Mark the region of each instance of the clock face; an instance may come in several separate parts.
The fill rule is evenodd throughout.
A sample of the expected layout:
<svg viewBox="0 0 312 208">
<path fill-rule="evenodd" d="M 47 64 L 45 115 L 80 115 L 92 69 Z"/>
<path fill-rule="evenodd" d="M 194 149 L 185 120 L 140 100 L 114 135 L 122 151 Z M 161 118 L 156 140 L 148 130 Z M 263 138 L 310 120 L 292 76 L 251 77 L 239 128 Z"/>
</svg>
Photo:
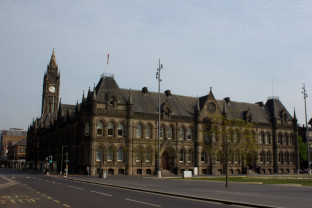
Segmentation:
<svg viewBox="0 0 312 208">
<path fill-rule="evenodd" d="M 213 102 L 209 103 L 208 104 L 207 108 L 210 113 L 214 113 L 216 111 L 216 107 L 215 103 L 211 103 Z"/>
<path fill-rule="evenodd" d="M 50 92 L 54 93 L 55 91 L 55 87 L 54 86 L 50 86 L 49 89 Z"/>
</svg>

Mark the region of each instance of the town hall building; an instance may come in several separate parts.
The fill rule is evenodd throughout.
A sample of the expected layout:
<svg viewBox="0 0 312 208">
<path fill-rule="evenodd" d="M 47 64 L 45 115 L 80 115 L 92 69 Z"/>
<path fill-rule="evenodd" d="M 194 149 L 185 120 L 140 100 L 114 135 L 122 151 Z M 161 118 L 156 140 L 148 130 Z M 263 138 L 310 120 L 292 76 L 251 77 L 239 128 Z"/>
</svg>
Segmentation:
<svg viewBox="0 0 312 208">
<path fill-rule="evenodd" d="M 293 117 L 277 97 L 268 98 L 265 104 L 263 102 L 249 103 L 233 101 L 228 97 L 220 100 L 215 98 L 211 88 L 209 94 L 201 97 L 192 97 L 173 94 L 169 89 L 160 94 L 160 113 L 158 110 L 158 92 L 150 92 L 146 86 L 139 90 L 123 89 L 119 87 L 113 75 L 106 74 L 102 75 L 96 86 L 83 95 L 80 101 L 73 105 L 63 104 L 60 98 L 60 75 L 53 50 L 52 55 L 43 79 L 42 106 L 41 116 L 33 120 L 28 130 L 27 139 L 27 163 L 29 168 L 40 169 L 48 156 L 53 156 L 57 171 L 64 170 L 67 156 L 69 173 L 85 173 L 88 169 L 93 176 L 103 170 L 110 174 L 125 174 L 130 175 L 145 174 L 157 174 L 159 161 L 159 170 L 163 175 L 170 174 L 180 174 L 187 170 L 191 171 L 196 175 L 217 175 L 224 174 L 227 169 L 230 174 L 239 174 L 249 172 L 254 172 L 262 174 L 279 173 L 297 173 L 299 169 L 297 121 L 295 111 Z M 158 127 L 158 112 L 160 116 L 160 127 Z"/>
</svg>

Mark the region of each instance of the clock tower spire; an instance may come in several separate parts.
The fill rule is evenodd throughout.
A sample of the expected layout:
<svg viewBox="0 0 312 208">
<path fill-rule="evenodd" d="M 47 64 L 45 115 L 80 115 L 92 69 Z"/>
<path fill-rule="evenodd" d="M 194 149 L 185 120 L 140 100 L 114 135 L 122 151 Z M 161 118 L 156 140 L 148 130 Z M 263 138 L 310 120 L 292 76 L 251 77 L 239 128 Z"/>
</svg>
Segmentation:
<svg viewBox="0 0 312 208">
<path fill-rule="evenodd" d="M 47 70 L 44 75 L 43 83 L 42 104 L 42 110 L 41 114 L 42 116 L 50 114 L 55 114 L 58 112 L 59 98 L 60 77 L 60 74 L 58 70 L 58 66 L 56 63 L 54 48 L 53 50 L 50 61 L 47 67 Z"/>
</svg>

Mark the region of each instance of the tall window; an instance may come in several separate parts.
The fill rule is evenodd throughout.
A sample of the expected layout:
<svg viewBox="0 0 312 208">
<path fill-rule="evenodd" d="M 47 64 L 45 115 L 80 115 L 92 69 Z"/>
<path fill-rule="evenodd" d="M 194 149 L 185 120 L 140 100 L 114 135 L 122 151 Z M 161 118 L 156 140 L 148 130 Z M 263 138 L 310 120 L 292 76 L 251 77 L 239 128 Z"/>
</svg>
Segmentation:
<svg viewBox="0 0 312 208">
<path fill-rule="evenodd" d="M 107 153 L 107 161 L 113 161 L 113 148 L 111 147 L 109 147 Z"/>
<path fill-rule="evenodd" d="M 283 163 L 284 162 L 283 153 L 281 151 L 279 154 L 279 163 Z"/>
<path fill-rule="evenodd" d="M 205 162 L 206 160 L 206 154 L 207 153 L 203 152 L 201 154 L 201 162 Z"/>
<path fill-rule="evenodd" d="M 266 154 L 266 161 L 267 163 L 271 163 L 271 153 L 269 150 Z"/>
<path fill-rule="evenodd" d="M 85 122 L 85 136 L 89 136 L 89 122 L 87 122 L 89 121 Z"/>
<path fill-rule="evenodd" d="M 267 138 L 268 144 L 271 144 L 271 137 L 270 133 L 268 133 L 266 134 Z"/>
<path fill-rule="evenodd" d="M 179 137 L 180 139 L 184 139 L 185 138 L 184 135 L 184 131 L 183 127 L 180 127 L 179 130 Z"/>
<path fill-rule="evenodd" d="M 282 134 L 278 134 L 278 144 L 282 144 Z"/>
<path fill-rule="evenodd" d="M 263 137 L 261 136 L 263 136 L 262 132 L 260 132 L 259 137 L 259 144 L 262 144 L 263 142 Z"/>
<path fill-rule="evenodd" d="M 111 121 L 108 125 L 108 136 L 114 136 L 114 125 Z"/>
<path fill-rule="evenodd" d="M 141 124 L 137 124 L 136 129 L 136 138 L 142 138 L 142 125 Z"/>
<path fill-rule="evenodd" d="M 185 153 L 183 149 L 181 151 L 180 149 L 179 160 L 180 162 L 184 162 L 185 160 Z"/>
<path fill-rule="evenodd" d="M 145 134 L 145 138 L 151 138 L 152 137 L 151 134 L 151 129 L 152 129 L 150 125 L 147 125 L 146 128 Z"/>
<path fill-rule="evenodd" d="M 285 142 L 288 146 L 289 144 L 289 139 L 288 134 L 285 134 L 284 138 L 285 136 Z"/>
<path fill-rule="evenodd" d="M 172 127 L 170 126 L 169 125 L 167 133 L 168 135 L 168 139 L 172 139 Z"/>
<path fill-rule="evenodd" d="M 188 162 L 192 162 L 193 158 L 193 154 L 192 150 L 189 150 L 187 160 L 188 158 Z"/>
<path fill-rule="evenodd" d="M 124 137 L 124 124 L 123 123 L 119 123 L 118 126 L 118 136 L 120 137 Z"/>
<path fill-rule="evenodd" d="M 260 154 L 260 162 L 263 163 L 264 161 L 264 154 L 263 150 Z"/>
<path fill-rule="evenodd" d="M 192 130 L 193 129 L 189 128 L 187 130 L 187 138 L 188 140 L 192 140 L 193 139 L 192 134 Z"/>
<path fill-rule="evenodd" d="M 212 135 L 212 141 L 217 141 L 216 136 L 216 135 L 213 131 L 211 135 Z"/>
<path fill-rule="evenodd" d="M 104 131 L 104 125 L 102 121 L 99 121 L 97 125 L 97 134 L 98 136 L 102 136 Z"/>
<path fill-rule="evenodd" d="M 96 161 L 102 161 L 103 157 L 103 149 L 100 145 L 96 150 Z"/>
<path fill-rule="evenodd" d="M 136 162 L 141 162 L 141 158 L 143 153 L 143 148 L 142 147 L 138 147 L 135 154 Z"/>
<path fill-rule="evenodd" d="M 291 135 L 290 133 L 289 139 L 289 143 L 290 145 L 294 144 L 293 137 L 292 133 Z"/>
<path fill-rule="evenodd" d="M 145 160 L 146 162 L 150 162 L 151 160 L 151 149 L 149 148 L 147 148 L 145 152 Z"/>
<path fill-rule="evenodd" d="M 119 147 L 117 153 L 117 161 L 123 161 L 123 147 Z"/>
<path fill-rule="evenodd" d="M 162 140 L 164 137 L 164 126 L 161 126 L 160 129 L 160 136 L 159 136 Z"/>
</svg>

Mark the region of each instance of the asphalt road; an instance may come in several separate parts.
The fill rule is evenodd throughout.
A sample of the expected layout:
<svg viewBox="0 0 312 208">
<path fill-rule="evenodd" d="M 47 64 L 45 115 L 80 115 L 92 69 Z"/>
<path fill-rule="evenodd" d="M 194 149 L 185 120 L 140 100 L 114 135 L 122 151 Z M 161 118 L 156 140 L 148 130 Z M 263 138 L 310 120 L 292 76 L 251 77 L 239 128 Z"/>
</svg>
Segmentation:
<svg viewBox="0 0 312 208">
<path fill-rule="evenodd" d="M 227 205 L 209 202 L 204 202 L 154 194 L 116 188 L 65 180 L 38 174 L 32 174 L 21 172 L 20 173 L 13 171 L 0 169 L 0 207 L 7 208 L 24 207 L 22 208 L 35 207 L 53 208 L 68 207 L 73 207 L 77 208 L 82 207 L 92 208 L 101 207 L 125 207 L 129 208 L 133 207 L 137 208 L 144 207 L 168 207 L 173 208 L 194 207 L 198 208 L 203 207 L 234 207 Z"/>
</svg>

